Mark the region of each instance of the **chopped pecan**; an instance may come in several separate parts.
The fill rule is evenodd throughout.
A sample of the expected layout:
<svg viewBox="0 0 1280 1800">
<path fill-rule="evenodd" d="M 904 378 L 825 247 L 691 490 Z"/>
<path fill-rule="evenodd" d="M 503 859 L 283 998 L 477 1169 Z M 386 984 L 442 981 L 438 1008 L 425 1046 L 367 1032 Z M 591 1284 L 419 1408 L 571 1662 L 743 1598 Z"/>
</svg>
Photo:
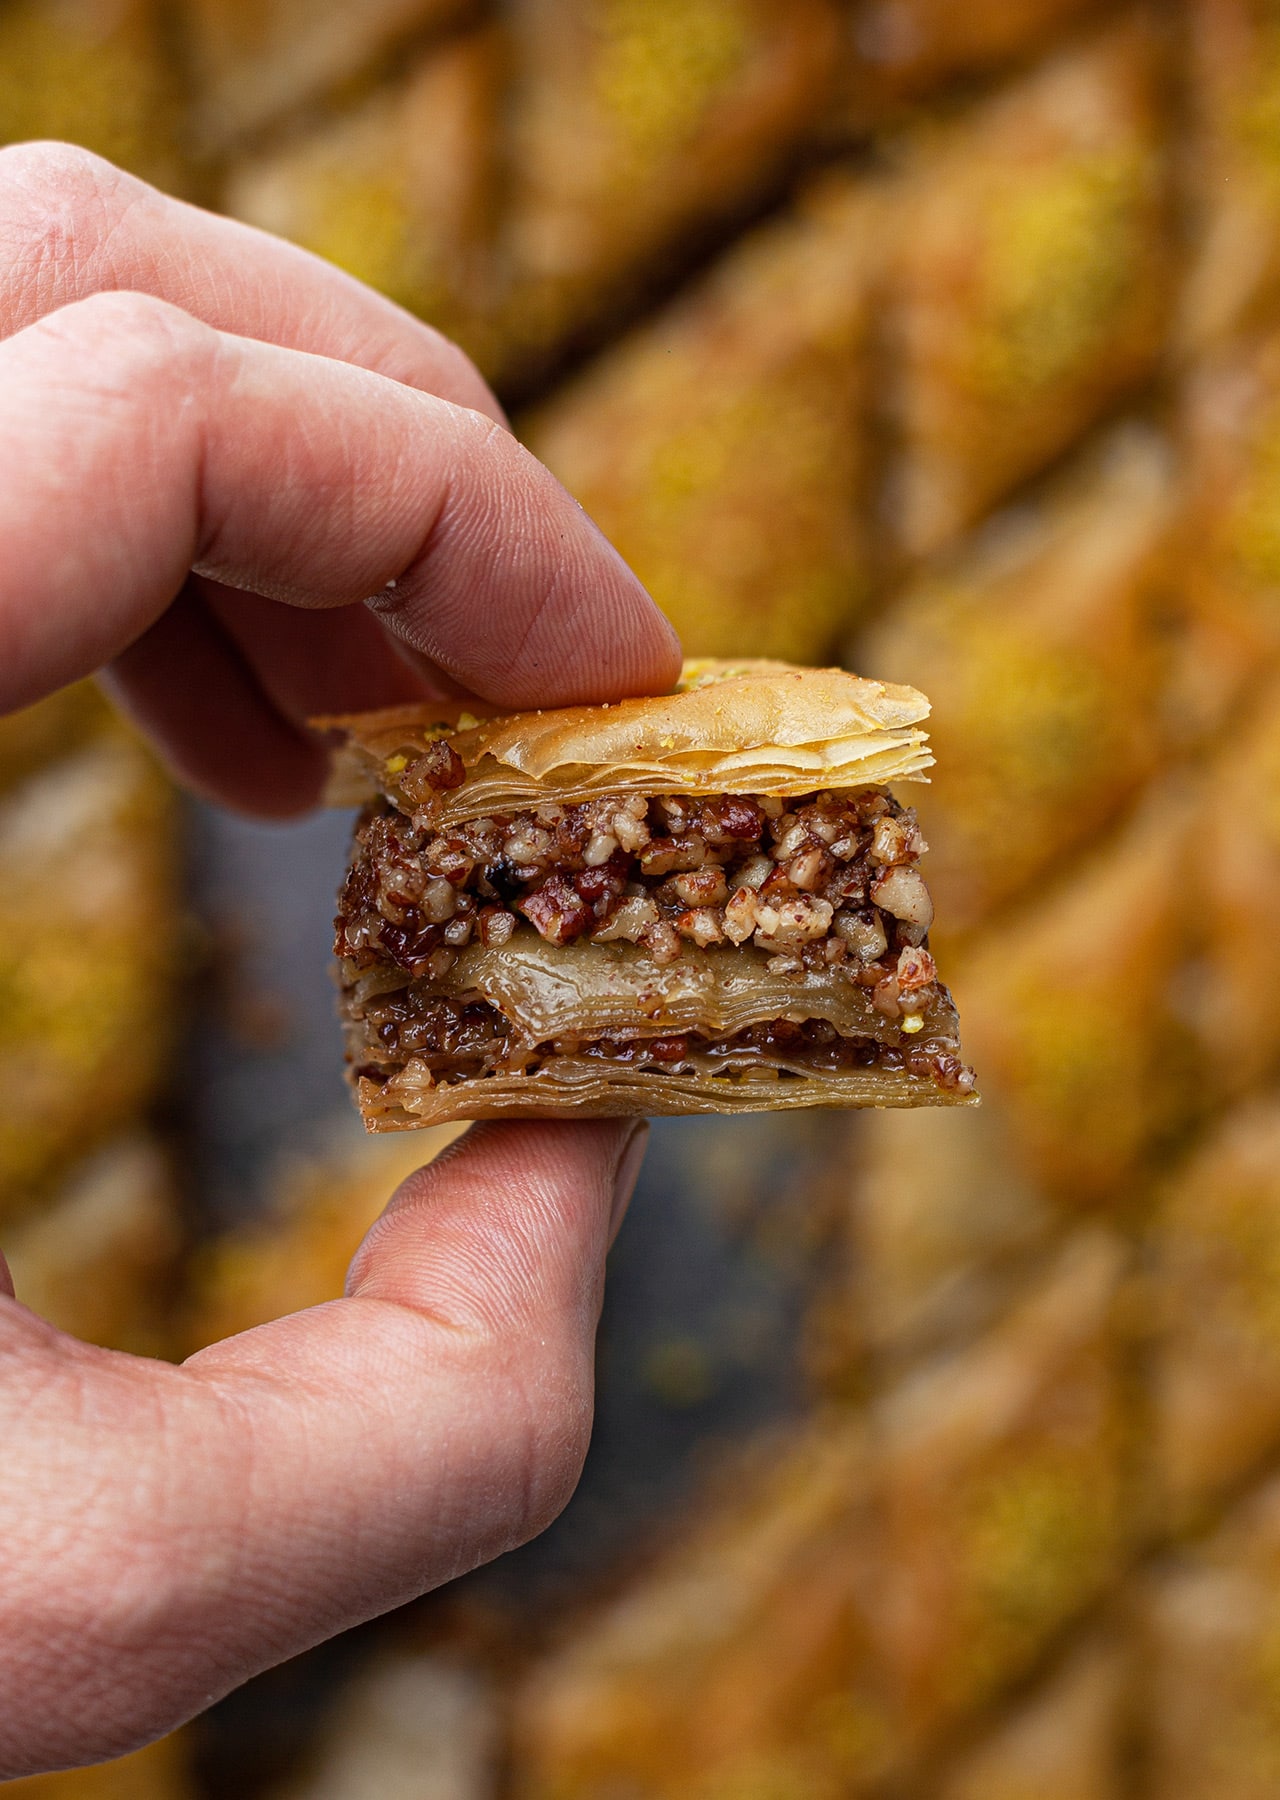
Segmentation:
<svg viewBox="0 0 1280 1800">
<path fill-rule="evenodd" d="M 555 943 L 567 943 L 581 935 L 595 920 L 590 907 L 577 892 L 569 879 L 557 873 L 550 876 L 519 903 L 518 909 L 532 923 L 543 938 Z"/>
</svg>

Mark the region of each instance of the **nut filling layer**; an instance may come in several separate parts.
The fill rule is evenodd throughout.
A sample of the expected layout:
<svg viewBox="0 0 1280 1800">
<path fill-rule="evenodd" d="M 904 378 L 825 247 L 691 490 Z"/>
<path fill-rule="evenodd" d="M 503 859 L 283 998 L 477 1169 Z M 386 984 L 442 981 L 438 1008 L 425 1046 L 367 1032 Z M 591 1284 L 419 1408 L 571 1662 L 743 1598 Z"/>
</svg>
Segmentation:
<svg viewBox="0 0 1280 1800">
<path fill-rule="evenodd" d="M 975 1083 L 957 1053 L 954 1012 L 926 944 L 933 906 L 917 864 L 925 846 L 913 814 L 880 790 L 817 793 L 788 801 L 755 797 L 609 797 L 472 820 L 443 834 L 380 803 L 366 811 L 358 827 L 336 924 L 350 1059 L 358 1075 L 383 1083 L 412 1059 L 416 1069 L 437 1083 L 539 1069 L 549 1058 L 672 1074 L 699 1071 L 734 1078 L 782 1078 L 863 1068 L 908 1069 L 940 1089 L 967 1094 Z M 706 951 L 750 947 L 770 978 L 794 978 L 797 1013 L 805 1014 L 804 987 L 818 976 L 861 989 L 872 1028 L 847 1036 L 821 1018 L 776 1017 L 727 1033 L 663 1030 L 661 1018 L 639 1014 L 623 1033 L 535 1038 L 479 992 L 443 993 L 469 945 L 499 950 L 535 933 L 548 944 L 630 945 L 659 971 Z"/>
</svg>

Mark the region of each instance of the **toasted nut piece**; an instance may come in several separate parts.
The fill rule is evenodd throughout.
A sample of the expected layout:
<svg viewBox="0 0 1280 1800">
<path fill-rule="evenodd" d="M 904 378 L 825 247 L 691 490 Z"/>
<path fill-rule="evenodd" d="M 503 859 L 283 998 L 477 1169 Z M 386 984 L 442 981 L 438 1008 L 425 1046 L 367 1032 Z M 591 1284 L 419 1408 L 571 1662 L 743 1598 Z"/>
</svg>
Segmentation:
<svg viewBox="0 0 1280 1800">
<path fill-rule="evenodd" d="M 775 866 L 769 857 L 762 855 L 757 855 L 750 858 L 737 872 L 735 878 L 736 885 L 757 891 L 775 873 Z"/>
<path fill-rule="evenodd" d="M 929 986 L 936 980 L 937 972 L 934 960 L 928 951 L 922 948 L 908 946 L 901 951 L 897 963 L 897 976 L 900 988 L 904 994 Z"/>
<path fill-rule="evenodd" d="M 646 928 L 659 921 L 659 913 L 656 904 L 648 896 L 640 895 L 626 898 L 605 924 L 591 933 L 592 941 L 609 942 L 621 939 L 637 943 Z"/>
<path fill-rule="evenodd" d="M 674 872 L 682 872 L 700 868 L 706 860 L 705 846 L 699 837 L 693 835 L 679 840 L 662 838 L 650 841 L 639 853 L 639 862 L 642 873 L 648 877 L 662 876 Z"/>
<path fill-rule="evenodd" d="M 931 898 L 920 871 L 910 866 L 893 866 L 872 879 L 871 894 L 875 904 L 898 919 L 927 932 L 933 920 L 934 912 Z"/>
<path fill-rule="evenodd" d="M 567 943 L 579 936 L 594 923 L 593 914 L 565 876 L 558 873 L 552 875 L 539 887 L 519 902 L 518 910 L 533 924 L 543 938 L 554 943 Z"/>
<path fill-rule="evenodd" d="M 428 881 L 424 886 L 421 903 L 422 914 L 430 923 L 441 924 L 453 917 L 457 907 L 457 896 L 454 887 L 447 879 L 439 878 Z"/>
<path fill-rule="evenodd" d="M 711 864 L 701 869 L 680 874 L 674 877 L 671 885 L 679 898 L 688 907 L 719 906 L 729 897 L 723 869 L 719 865 Z"/>
<path fill-rule="evenodd" d="M 516 929 L 517 921 L 514 915 L 500 907 L 484 907 L 478 917 L 478 931 L 481 941 L 488 947 L 499 947 L 509 942 Z"/>
<path fill-rule="evenodd" d="M 446 838 L 436 838 L 426 848 L 423 859 L 429 874 L 442 878 L 458 888 L 464 887 L 476 865 L 476 859 L 459 840 Z"/>
<path fill-rule="evenodd" d="M 700 907 L 687 910 L 677 919 L 677 928 L 681 935 L 688 937 L 701 946 L 723 941 L 724 934 L 717 909 L 710 907 Z"/>
<path fill-rule="evenodd" d="M 553 840 L 548 832 L 526 822 L 521 822 L 507 835 L 504 846 L 505 855 L 513 864 L 537 866 L 551 854 Z"/>
<path fill-rule="evenodd" d="M 867 963 L 875 962 L 883 955 L 887 947 L 887 938 L 882 921 L 875 912 L 854 912 L 841 910 L 835 914 L 832 928 L 860 960 Z"/>
<path fill-rule="evenodd" d="M 876 1010 L 892 1022 L 898 1020 L 902 1012 L 899 1003 L 899 984 L 896 976 L 889 976 L 878 982 L 872 992 L 872 1003 Z"/>
<path fill-rule="evenodd" d="M 588 868 L 601 867 L 618 850 L 619 844 L 615 836 L 597 831 L 590 838 L 583 853 L 583 861 Z"/>
<path fill-rule="evenodd" d="M 644 928 L 639 941 L 658 964 L 663 965 L 676 960 L 680 954 L 680 938 L 673 926 L 662 919 Z"/>
<path fill-rule="evenodd" d="M 756 941 L 766 948 L 811 941 L 825 936 L 831 924 L 833 909 L 828 902 L 800 895 L 792 899 L 782 898 L 759 905 L 759 920 L 756 930 Z"/>
<path fill-rule="evenodd" d="M 633 854 L 643 848 L 650 840 L 651 835 L 646 818 L 647 807 L 643 797 L 634 797 L 613 814 L 610 824 L 610 831 L 622 848 Z"/>
<path fill-rule="evenodd" d="M 873 827 L 869 855 L 872 862 L 888 866 L 898 865 L 915 860 L 927 847 L 914 821 L 907 817 L 893 817 L 885 814 L 876 820 Z"/>
<path fill-rule="evenodd" d="M 797 822 L 788 828 L 774 846 L 772 854 L 775 861 L 788 861 L 805 847 L 809 840 L 809 832 L 804 824 Z"/>
<path fill-rule="evenodd" d="M 798 889 L 811 890 L 817 887 L 830 866 L 830 857 L 818 847 L 811 847 L 800 852 L 790 863 L 787 870 L 788 877 Z"/>
<path fill-rule="evenodd" d="M 758 922 L 758 906 L 756 897 L 750 887 L 744 885 L 737 888 L 725 907 L 724 916 L 724 932 L 736 946 L 750 937 Z"/>
</svg>

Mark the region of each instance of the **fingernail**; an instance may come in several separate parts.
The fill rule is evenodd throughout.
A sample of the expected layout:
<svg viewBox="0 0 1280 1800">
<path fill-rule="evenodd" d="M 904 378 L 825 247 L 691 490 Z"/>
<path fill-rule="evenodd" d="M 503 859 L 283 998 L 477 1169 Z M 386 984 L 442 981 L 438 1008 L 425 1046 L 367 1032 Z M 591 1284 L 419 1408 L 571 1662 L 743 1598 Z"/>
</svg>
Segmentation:
<svg viewBox="0 0 1280 1800">
<path fill-rule="evenodd" d="M 608 1242 L 611 1247 L 625 1217 L 636 1184 L 647 1146 L 649 1131 L 648 1122 L 642 1120 L 637 1123 L 625 1144 L 616 1166 Z"/>
</svg>

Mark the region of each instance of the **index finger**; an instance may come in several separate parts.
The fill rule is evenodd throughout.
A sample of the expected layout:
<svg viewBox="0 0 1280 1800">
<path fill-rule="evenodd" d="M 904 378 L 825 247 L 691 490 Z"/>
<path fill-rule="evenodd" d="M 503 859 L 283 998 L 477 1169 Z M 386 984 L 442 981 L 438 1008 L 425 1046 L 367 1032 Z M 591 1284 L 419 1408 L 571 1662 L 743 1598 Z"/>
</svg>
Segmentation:
<svg viewBox="0 0 1280 1800">
<path fill-rule="evenodd" d="M 50 312 L 96 293 L 128 289 L 168 301 L 219 330 L 349 362 L 502 420 L 501 408 L 470 360 L 438 332 L 334 266 L 279 238 L 165 195 L 80 147 L 51 141 L 0 147 L 0 338 L 11 335 Z"/>
<path fill-rule="evenodd" d="M 0 526 L 0 707 L 19 705 L 112 659 L 154 625 L 194 567 L 221 582 L 301 609 L 349 606 L 373 594 L 389 627 L 467 689 L 494 703 L 516 707 L 605 698 L 670 686 L 679 668 L 674 635 L 626 565 L 552 476 L 491 419 L 350 365 L 219 333 L 174 308 L 139 295 L 104 294 L 65 308 L 1 343 Z"/>
</svg>

